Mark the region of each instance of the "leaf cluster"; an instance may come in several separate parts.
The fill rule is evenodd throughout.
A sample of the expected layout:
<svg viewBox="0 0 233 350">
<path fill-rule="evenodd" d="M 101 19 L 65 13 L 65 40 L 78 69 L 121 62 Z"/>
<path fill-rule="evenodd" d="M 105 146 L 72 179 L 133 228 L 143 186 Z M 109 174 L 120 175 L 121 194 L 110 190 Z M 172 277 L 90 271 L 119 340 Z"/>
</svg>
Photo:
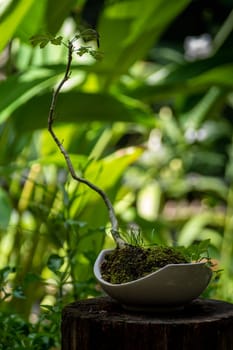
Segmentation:
<svg viewBox="0 0 233 350">
<path fill-rule="evenodd" d="M 58 46 L 63 44 L 64 46 L 68 47 L 68 46 L 64 41 L 64 37 L 60 35 L 59 36 L 55 36 L 50 33 L 43 33 L 45 34 L 40 34 L 34 35 L 30 37 L 30 43 L 31 43 L 33 47 L 39 46 L 41 49 L 45 48 L 50 42 L 50 44 Z M 93 40 L 97 43 L 97 47 L 99 47 L 99 35 L 95 30 L 89 29 L 85 29 L 87 30 L 80 31 L 80 33 L 74 36 L 74 38 L 69 41 L 72 45 L 74 45 L 75 41 L 81 40 L 86 43 L 86 42 L 93 41 Z M 91 46 L 87 46 L 79 45 L 77 49 L 73 46 L 73 51 L 80 57 L 86 54 L 90 54 L 93 58 L 97 60 L 101 60 L 103 56 L 103 53 L 97 50 L 93 49 L 93 47 Z"/>
<path fill-rule="evenodd" d="M 0 302 L 2 302 L 11 297 L 17 298 L 20 299 L 25 299 L 25 296 L 23 291 L 23 287 L 19 285 L 15 286 L 12 286 L 12 279 L 11 281 L 12 274 L 16 273 L 16 267 L 6 266 L 0 270 Z"/>
<path fill-rule="evenodd" d="M 34 47 L 39 45 L 40 49 L 41 48 L 47 47 L 45 46 L 50 43 L 54 45 L 61 45 L 62 43 L 63 38 L 62 36 L 58 36 L 56 37 L 49 33 L 47 33 L 43 34 L 33 35 L 30 39 L 31 44 L 34 46 Z"/>
<path fill-rule="evenodd" d="M 10 350 L 15 349 L 24 350 L 48 350 L 59 346 L 60 340 L 58 336 L 59 332 L 60 318 L 61 310 L 52 309 L 46 313 L 41 314 L 40 319 L 34 324 L 24 319 L 19 315 L 15 313 L 0 312 L 0 321 L 1 325 L 0 332 L 0 350 Z"/>
<path fill-rule="evenodd" d="M 192 262 L 200 262 L 204 260 L 208 263 L 212 262 L 211 261 L 211 257 L 209 255 L 209 249 L 211 244 L 211 240 L 210 239 L 206 239 L 198 242 L 194 242 L 194 243 L 187 247 L 176 247 L 177 251 L 178 250 L 186 257 L 187 261 Z"/>
</svg>

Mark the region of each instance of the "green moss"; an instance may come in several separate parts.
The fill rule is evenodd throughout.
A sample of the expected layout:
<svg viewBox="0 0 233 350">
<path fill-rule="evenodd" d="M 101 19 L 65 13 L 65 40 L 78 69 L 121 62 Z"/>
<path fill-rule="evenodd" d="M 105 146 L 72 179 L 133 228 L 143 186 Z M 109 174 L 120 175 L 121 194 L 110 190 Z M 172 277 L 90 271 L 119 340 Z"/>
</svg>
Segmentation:
<svg viewBox="0 0 233 350">
<path fill-rule="evenodd" d="M 142 277 L 150 273 L 155 271 L 164 266 L 168 264 L 172 264 L 187 263 L 186 258 L 178 251 L 175 248 L 159 246 L 155 246 L 151 248 L 146 248 L 135 246 L 128 246 L 122 249 L 116 249 L 106 255 L 105 259 L 101 266 L 101 270 L 102 278 L 107 281 L 114 284 L 118 284 L 128 282 Z"/>
</svg>

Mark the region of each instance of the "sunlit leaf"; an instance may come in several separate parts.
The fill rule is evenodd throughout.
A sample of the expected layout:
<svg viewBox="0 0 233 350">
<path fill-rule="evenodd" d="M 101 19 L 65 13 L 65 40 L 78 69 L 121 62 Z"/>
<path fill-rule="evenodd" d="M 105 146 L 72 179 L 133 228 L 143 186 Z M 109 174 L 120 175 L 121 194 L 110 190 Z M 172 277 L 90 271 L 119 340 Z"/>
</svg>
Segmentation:
<svg viewBox="0 0 233 350">
<path fill-rule="evenodd" d="M 22 74 L 17 74 L 10 77 L 7 80 L 0 82 L 0 93 L 2 97 L 0 101 L 0 124 L 9 118 L 12 112 L 20 106 L 21 106 L 33 96 L 37 95 L 40 91 L 49 87 L 53 86 L 54 82 L 56 79 L 56 74 L 54 75 L 51 70 L 43 69 L 36 70 L 31 70 Z M 49 104 L 49 99 L 44 103 Z"/>
<path fill-rule="evenodd" d="M 19 38 L 27 45 L 29 44 L 29 39 L 32 34 L 38 33 L 42 30 L 40 29 L 46 27 L 45 18 L 45 12 L 47 4 L 47 0 L 42 0 L 38 1 L 34 1 L 30 9 L 24 17 L 22 21 L 18 27 L 16 31 L 15 36 Z"/>
<path fill-rule="evenodd" d="M 13 6 L 12 4 L 12 9 L 10 13 L 0 22 L 0 29 L 1 35 L 0 48 L 0 52 L 6 45 L 14 35 L 15 32 L 22 21 L 25 15 L 27 14 L 35 0 L 20 0 L 16 2 L 13 3 L 17 3 Z"/>
<path fill-rule="evenodd" d="M 199 214 L 198 214 L 193 217 L 184 225 L 179 234 L 178 243 L 185 246 L 190 245 L 196 240 L 200 240 L 202 229 L 209 224 L 213 224 L 213 214 L 209 212 L 204 212 Z"/>
<path fill-rule="evenodd" d="M 138 196 L 137 207 L 140 216 L 149 221 L 155 221 L 157 218 L 159 213 L 159 209 L 161 204 L 161 189 L 158 183 L 154 181 L 154 182 L 150 183 L 142 188 L 139 192 Z"/>
</svg>

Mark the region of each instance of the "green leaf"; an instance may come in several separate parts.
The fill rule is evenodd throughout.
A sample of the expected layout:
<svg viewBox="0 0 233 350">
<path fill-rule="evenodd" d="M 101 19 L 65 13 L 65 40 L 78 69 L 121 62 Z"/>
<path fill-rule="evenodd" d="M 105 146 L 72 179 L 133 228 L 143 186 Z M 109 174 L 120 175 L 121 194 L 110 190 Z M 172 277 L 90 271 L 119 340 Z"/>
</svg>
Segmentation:
<svg viewBox="0 0 233 350">
<path fill-rule="evenodd" d="M 149 109 L 145 105 L 138 101 L 126 98 L 121 99 L 121 97 L 103 93 L 86 93 L 74 91 L 59 94 L 56 115 L 56 123 L 65 122 L 76 122 L 74 123 L 93 121 L 106 121 L 111 123 L 115 121 L 136 122 L 148 123 L 153 125 L 154 121 L 154 118 Z M 33 97 L 32 99 L 22 105 L 10 115 L 19 133 L 47 127 L 47 119 L 51 98 L 51 94 L 46 93 L 42 95 Z"/>
<path fill-rule="evenodd" d="M 42 28 L 46 29 L 45 18 L 45 12 L 47 4 L 47 0 L 42 0 L 38 1 L 34 1 L 30 9 L 24 17 L 22 21 L 18 27 L 16 33 L 14 34 L 18 37 L 27 44 L 28 44 L 30 35 L 31 37 L 33 33 L 38 33 L 42 30 L 40 29 Z"/>
<path fill-rule="evenodd" d="M 155 181 L 152 182 L 146 185 L 139 190 L 137 202 L 137 209 L 140 216 L 149 221 L 153 222 L 158 218 L 160 206 L 161 206 L 161 199 L 162 195 L 160 185 Z"/>
<path fill-rule="evenodd" d="M 38 45 L 41 47 L 39 48 L 44 48 L 49 42 L 54 45 L 61 45 L 63 37 L 61 36 L 56 37 L 51 35 L 52 34 L 38 34 L 40 35 L 35 35 L 30 38 L 30 41 L 31 43 L 34 47 Z"/>
<path fill-rule="evenodd" d="M 54 1 L 47 1 L 46 18 L 45 17 L 46 22 L 46 26 L 49 33 L 55 34 L 59 29 L 64 21 L 71 12 L 72 8 L 76 3 L 78 1 L 74 0 L 65 0 L 67 1 L 61 0 L 58 0 Z"/>
<path fill-rule="evenodd" d="M 186 254 L 189 256 L 190 261 L 201 261 L 201 259 L 210 257 L 209 256 L 208 249 L 209 249 L 211 242 L 211 240 L 210 239 L 206 239 L 195 243 L 186 248 L 185 249 Z"/>
<path fill-rule="evenodd" d="M 104 55 L 103 52 L 94 50 L 89 50 L 89 53 L 94 59 L 100 61 L 98 60 L 102 60 Z"/>
<path fill-rule="evenodd" d="M 81 31 L 79 35 L 76 35 L 76 37 L 77 39 L 82 38 L 84 42 L 92 41 L 94 40 L 98 42 L 99 38 L 99 35 L 97 31 L 89 28 L 87 29 L 86 29 L 82 31 Z"/>
<path fill-rule="evenodd" d="M 9 223 L 11 216 L 12 211 L 13 209 L 11 203 L 7 194 L 4 190 L 0 188 L 0 214 L 1 212 L 0 219 L 0 229 L 6 229 Z"/>
<path fill-rule="evenodd" d="M 227 89 L 232 89 L 233 85 L 233 66 L 232 64 L 233 54 L 231 50 L 226 53 L 224 52 L 204 60 L 193 62 L 187 62 L 183 64 L 176 64 L 164 66 L 150 75 L 149 79 L 141 84 L 137 84 L 137 86 L 130 87 L 127 93 L 134 98 L 138 98 L 150 102 L 174 95 L 201 92 L 206 91 L 214 86 L 218 86 Z"/>
<path fill-rule="evenodd" d="M 47 265 L 47 266 L 52 272 L 57 273 L 64 263 L 64 257 L 62 257 L 56 254 L 52 254 L 52 256 L 51 254 L 48 260 Z"/>
<path fill-rule="evenodd" d="M 38 282 L 42 282 L 42 277 L 40 275 L 30 272 L 28 272 L 25 277 L 24 280 L 25 284 L 28 284 Z"/>
<path fill-rule="evenodd" d="M 113 202 L 119 188 L 119 182 L 127 167 L 138 159 L 142 153 L 142 149 L 130 147 L 119 152 L 116 152 L 98 161 L 91 162 L 84 173 L 84 177 L 105 191 Z M 86 222 L 93 222 L 94 217 L 94 222 L 93 227 L 100 227 L 106 224 L 106 219 L 108 221 L 107 210 L 102 199 L 99 195 L 85 186 L 83 185 L 78 187 L 77 198 L 73 203 L 72 208 L 72 212 L 75 216 L 79 212 L 79 220 Z M 93 238 L 89 237 L 90 243 L 93 247 Z M 83 196 L 78 196 L 79 192 Z"/>
<path fill-rule="evenodd" d="M 39 35 L 35 35 L 30 38 L 30 41 L 31 43 L 34 47 L 38 45 L 42 48 L 46 46 L 49 42 L 50 40 L 48 36 L 46 35 L 42 35 L 43 34 Z"/>
<path fill-rule="evenodd" d="M 205 119 L 210 113 L 211 111 L 216 110 L 217 105 L 218 107 L 219 102 L 222 102 L 222 99 L 225 94 L 226 93 L 224 89 L 218 88 L 214 86 L 209 89 L 209 90 L 199 102 L 195 104 L 195 106 L 189 111 L 182 116 L 180 118 L 184 121 L 184 125 L 187 127 L 198 128 L 200 127 Z"/>
<path fill-rule="evenodd" d="M 190 0 L 180 0 L 172 2 L 167 2 L 163 0 L 150 0 L 140 1 L 132 1 L 116 2 L 106 7 L 104 12 L 100 18 L 98 30 L 101 38 L 101 49 L 105 55 L 105 60 L 100 64 L 106 69 L 112 72 L 112 78 L 115 78 L 121 74 L 127 72 L 130 66 L 136 61 L 144 57 L 148 53 L 148 49 L 152 47 L 161 34 L 172 21 L 188 4 Z M 108 78 L 109 82 L 111 78 L 109 74 Z"/>
<path fill-rule="evenodd" d="M 19 286 L 15 288 L 12 293 L 15 298 L 22 299 L 26 299 L 25 295 L 21 286 Z"/>
<path fill-rule="evenodd" d="M 89 53 L 89 49 L 91 48 L 86 46 L 82 46 L 76 51 L 77 55 L 82 56 L 87 53 Z"/>
<path fill-rule="evenodd" d="M 190 245 L 196 240 L 201 240 L 202 236 L 203 229 L 209 224 L 213 224 L 214 220 L 213 215 L 211 212 L 203 212 L 199 214 L 198 214 L 193 217 L 185 224 L 180 232 L 178 239 L 178 243 L 179 245 L 183 245 L 185 246 Z"/>
<path fill-rule="evenodd" d="M 22 74 L 18 74 L 10 77 L 6 80 L 0 83 L 0 93 L 1 97 L 0 104 L 0 124 L 6 120 L 10 116 L 12 112 L 27 101 L 33 96 L 37 95 L 40 91 L 52 86 L 54 84 L 56 77 L 56 73 L 49 69 L 34 69 L 29 71 Z M 49 98 L 48 97 L 47 106 L 49 102 Z M 33 120 L 32 116 L 29 118 Z"/>
<path fill-rule="evenodd" d="M 7 266 L 1 269 L 0 270 L 0 285 L 2 285 L 7 282 L 7 279 L 10 274 L 15 272 L 16 271 L 15 267 Z"/>
<path fill-rule="evenodd" d="M 52 39 L 50 39 L 51 43 L 54 45 L 61 45 L 63 38 L 62 36 L 57 36 L 59 37 L 55 37 Z"/>
<path fill-rule="evenodd" d="M 200 261 L 204 258 L 208 260 L 209 258 L 209 249 L 211 244 L 211 240 L 210 239 L 206 239 L 201 241 L 200 241 L 192 244 L 187 247 L 181 246 L 177 247 L 176 249 L 179 251 L 186 257 L 187 261 L 191 261 L 189 262 L 196 261 Z"/>
<path fill-rule="evenodd" d="M 31 7 L 35 0 L 17 0 L 19 1 L 14 1 L 14 7 L 12 3 L 12 5 L 11 12 L 10 10 L 0 23 L 0 31 L 1 35 L 0 46 L 0 53 L 2 50 L 7 44 L 13 36 L 24 17 L 30 10 Z"/>
</svg>

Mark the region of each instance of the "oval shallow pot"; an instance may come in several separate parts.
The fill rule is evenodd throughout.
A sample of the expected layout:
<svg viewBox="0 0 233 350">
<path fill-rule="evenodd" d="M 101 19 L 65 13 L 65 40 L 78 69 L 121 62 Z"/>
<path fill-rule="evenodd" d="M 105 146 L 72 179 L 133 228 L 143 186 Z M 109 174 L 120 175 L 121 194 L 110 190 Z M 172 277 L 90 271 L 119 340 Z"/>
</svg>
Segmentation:
<svg viewBox="0 0 233 350">
<path fill-rule="evenodd" d="M 204 262 L 177 264 L 170 264 L 146 276 L 130 282 L 119 284 L 113 284 L 104 280 L 101 275 L 101 265 L 105 258 L 105 255 L 109 253 L 112 249 L 107 249 L 100 252 L 100 253 L 96 260 L 94 267 L 94 273 L 96 278 L 105 292 L 111 297 L 119 302 L 125 307 L 129 309 L 139 309 L 152 310 L 158 308 L 169 308 L 182 306 L 196 298 L 205 290 L 212 276 L 212 271 Z"/>
</svg>

